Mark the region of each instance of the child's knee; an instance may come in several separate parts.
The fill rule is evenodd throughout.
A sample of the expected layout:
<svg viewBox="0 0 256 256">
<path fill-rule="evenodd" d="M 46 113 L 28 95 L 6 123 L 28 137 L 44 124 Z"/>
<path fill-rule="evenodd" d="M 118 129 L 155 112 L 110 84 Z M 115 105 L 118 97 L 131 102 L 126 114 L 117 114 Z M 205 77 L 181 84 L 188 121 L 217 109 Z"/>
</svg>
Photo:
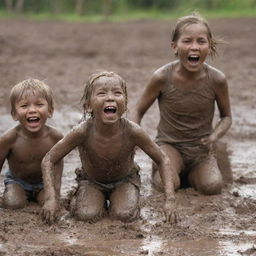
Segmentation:
<svg viewBox="0 0 256 256">
<path fill-rule="evenodd" d="M 77 208 L 75 212 L 74 212 L 76 219 L 81 221 L 88 222 L 95 222 L 102 218 L 104 214 L 103 215 L 104 211 L 103 210 L 99 211 L 93 210 L 94 209 Z"/>
<path fill-rule="evenodd" d="M 111 209 L 110 216 L 113 219 L 119 220 L 125 222 L 130 222 L 136 220 L 139 216 L 140 210 L 138 206 L 137 206 L 133 208 L 120 209 L 122 208 L 115 207 L 115 209 Z"/>
<path fill-rule="evenodd" d="M 15 184 L 8 184 L 6 188 L 4 193 L 3 200 L 3 205 L 5 208 L 14 209 L 18 209 L 23 208 L 26 206 L 27 202 L 27 198 L 25 192 L 19 185 Z"/>
<path fill-rule="evenodd" d="M 27 203 L 27 199 L 24 197 L 8 195 L 9 194 L 5 194 L 3 200 L 3 205 L 5 208 L 12 209 L 20 209 L 25 207 Z"/>
<path fill-rule="evenodd" d="M 206 195 L 213 195 L 220 194 L 222 190 L 223 184 L 222 179 L 217 179 L 219 180 L 208 181 L 210 182 L 205 183 L 198 187 L 198 190 L 202 193 Z"/>
</svg>

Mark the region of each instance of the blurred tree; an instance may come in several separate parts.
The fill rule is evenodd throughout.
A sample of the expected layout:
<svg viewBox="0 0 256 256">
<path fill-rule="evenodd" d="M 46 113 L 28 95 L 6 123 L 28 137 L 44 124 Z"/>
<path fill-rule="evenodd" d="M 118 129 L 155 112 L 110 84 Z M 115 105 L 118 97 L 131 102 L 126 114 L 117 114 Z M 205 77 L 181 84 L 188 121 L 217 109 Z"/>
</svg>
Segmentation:
<svg viewBox="0 0 256 256">
<path fill-rule="evenodd" d="M 51 3 L 52 10 L 53 14 L 60 14 L 61 10 L 60 5 L 60 0 L 52 0 Z"/>
<path fill-rule="evenodd" d="M 111 0 L 104 0 L 103 7 L 103 14 L 105 19 L 107 19 L 112 13 L 112 7 L 113 1 Z"/>
<path fill-rule="evenodd" d="M 7 11 L 11 12 L 16 11 L 14 12 L 21 13 L 23 11 L 24 7 L 24 0 L 17 0 L 15 5 L 15 1 L 11 0 L 5 0 L 5 3 Z"/>
<path fill-rule="evenodd" d="M 76 14 L 81 15 L 84 13 L 84 2 L 86 1 L 82 0 L 75 0 L 75 10 Z"/>
</svg>

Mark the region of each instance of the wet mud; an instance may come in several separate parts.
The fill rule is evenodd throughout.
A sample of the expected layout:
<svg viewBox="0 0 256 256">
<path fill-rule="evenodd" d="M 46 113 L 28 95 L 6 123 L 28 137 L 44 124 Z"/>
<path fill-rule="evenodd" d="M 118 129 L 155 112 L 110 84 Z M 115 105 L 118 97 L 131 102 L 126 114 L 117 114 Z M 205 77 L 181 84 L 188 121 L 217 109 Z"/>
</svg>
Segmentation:
<svg viewBox="0 0 256 256">
<path fill-rule="evenodd" d="M 33 203 L 29 204 L 26 208 L 15 211 L 0 209 L 0 255 L 76 256 L 83 255 L 111 256 L 128 255 L 173 255 L 177 256 L 210 255 L 256 255 L 256 157 L 256 121 L 255 117 L 256 109 L 255 87 L 256 67 L 256 44 L 255 35 L 256 19 L 250 18 L 228 19 L 210 20 L 210 24 L 215 34 L 223 38 L 228 43 L 220 45 L 218 58 L 207 61 L 223 71 L 228 77 L 233 117 L 233 126 L 222 140 L 222 167 L 232 169 L 232 177 L 228 172 L 227 182 L 221 195 L 211 196 L 202 195 L 191 188 L 181 189 L 177 192 L 178 204 L 181 221 L 174 225 L 165 222 L 162 209 L 163 195 L 152 188 L 150 184 L 150 175 L 151 161 L 142 151 L 137 152 L 136 159 L 141 168 L 142 181 L 140 206 L 142 214 L 137 221 L 130 223 L 109 220 L 107 217 L 96 223 L 90 224 L 73 220 L 63 206 L 61 220 L 53 226 L 44 225 L 39 217 L 40 207 Z M 54 117 L 48 122 L 59 128 L 65 134 L 82 116 L 80 101 L 85 81 L 92 72 L 105 69 L 117 72 L 127 81 L 129 97 L 129 109 L 127 116 L 132 113 L 133 107 L 154 70 L 174 58 L 170 48 L 170 28 L 174 21 L 149 21 L 145 20 L 115 24 L 109 23 L 90 24 L 47 21 L 41 22 L 0 19 L 0 134 L 15 124 L 9 114 L 8 96 L 12 86 L 20 81 L 31 77 L 43 80 L 53 88 L 56 103 Z M 75 184 L 75 169 L 80 166 L 78 154 L 75 150 L 65 158 L 65 168 L 62 180 L 62 200 L 64 206 L 67 193 Z M 154 139 L 158 118 L 158 108 L 155 103 L 142 120 L 142 126 Z M 0 180 L 0 193 L 4 190 L 2 174 Z M 230 163 L 225 156 L 227 151 Z M 9 167 L 5 164 L 3 170 Z"/>
</svg>

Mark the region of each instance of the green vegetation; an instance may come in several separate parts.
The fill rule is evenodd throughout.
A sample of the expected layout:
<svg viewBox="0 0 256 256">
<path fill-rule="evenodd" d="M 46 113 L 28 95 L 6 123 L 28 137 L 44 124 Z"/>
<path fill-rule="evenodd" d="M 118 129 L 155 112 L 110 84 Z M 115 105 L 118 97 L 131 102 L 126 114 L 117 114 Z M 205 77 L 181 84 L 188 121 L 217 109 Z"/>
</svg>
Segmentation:
<svg viewBox="0 0 256 256">
<path fill-rule="evenodd" d="M 98 22 L 103 20 L 116 21 L 121 21 L 139 19 L 173 19 L 183 15 L 187 15 L 194 11 L 198 11 L 207 18 L 234 17 L 256 17 L 256 0 L 189 0 L 191 1 L 183 0 L 5 0 L 0 2 L 0 17 L 23 15 L 39 20 L 52 19 L 58 19 L 70 21 L 83 21 Z"/>
</svg>

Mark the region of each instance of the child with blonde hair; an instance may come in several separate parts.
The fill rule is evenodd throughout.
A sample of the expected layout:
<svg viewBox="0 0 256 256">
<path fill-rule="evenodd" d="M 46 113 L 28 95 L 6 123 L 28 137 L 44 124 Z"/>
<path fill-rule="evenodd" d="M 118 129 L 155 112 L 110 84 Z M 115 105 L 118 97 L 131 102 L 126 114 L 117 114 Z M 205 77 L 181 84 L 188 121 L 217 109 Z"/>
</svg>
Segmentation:
<svg viewBox="0 0 256 256">
<path fill-rule="evenodd" d="M 41 161 L 45 155 L 55 143 L 59 141 L 63 136 L 61 132 L 50 126 L 46 125 L 46 120 L 52 116 L 54 109 L 52 91 L 49 86 L 43 82 L 36 79 L 29 79 L 21 82 L 13 87 L 10 94 L 11 112 L 12 118 L 20 123 L 6 132 L 0 137 L 0 171 L 6 159 L 10 168 L 6 171 L 4 180 L 5 188 L 3 198 L 3 206 L 12 209 L 23 208 L 29 200 L 34 200 L 43 205 L 44 199 L 44 188 L 41 169 Z M 58 194 L 60 193 L 61 175 L 63 166 L 61 162 L 57 165 L 55 175 L 56 177 L 54 186 Z"/>
</svg>

